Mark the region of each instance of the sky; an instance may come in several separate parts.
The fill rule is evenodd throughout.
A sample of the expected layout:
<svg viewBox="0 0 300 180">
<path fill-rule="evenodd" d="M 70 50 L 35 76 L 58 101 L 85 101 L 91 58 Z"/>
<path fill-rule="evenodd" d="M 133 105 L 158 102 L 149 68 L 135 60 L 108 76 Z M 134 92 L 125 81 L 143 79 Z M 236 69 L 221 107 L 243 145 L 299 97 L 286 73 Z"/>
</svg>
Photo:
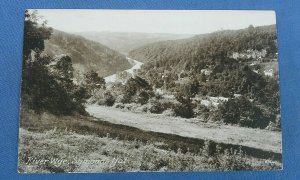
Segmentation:
<svg viewBox="0 0 300 180">
<path fill-rule="evenodd" d="M 255 26 L 268 25 L 276 23 L 275 11 L 240 11 L 192 10 L 79 10 L 71 9 L 67 10 L 55 9 L 38 9 L 38 14 L 48 21 L 48 26 L 67 32 L 100 32 L 104 31 L 115 32 L 134 32 L 157 33 L 189 34 L 201 34 L 221 30 L 246 28 L 251 24 Z"/>
</svg>

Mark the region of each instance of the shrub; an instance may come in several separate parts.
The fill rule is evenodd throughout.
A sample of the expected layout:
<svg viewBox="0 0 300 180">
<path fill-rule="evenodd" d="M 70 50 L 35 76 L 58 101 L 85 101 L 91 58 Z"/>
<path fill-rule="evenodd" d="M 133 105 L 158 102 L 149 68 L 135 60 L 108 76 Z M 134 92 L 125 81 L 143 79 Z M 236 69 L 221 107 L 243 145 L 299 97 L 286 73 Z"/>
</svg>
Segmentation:
<svg viewBox="0 0 300 180">
<path fill-rule="evenodd" d="M 220 149 L 219 151 L 217 151 L 215 166 L 216 164 L 216 169 L 225 170 L 227 171 L 232 170 L 245 170 L 250 169 L 250 165 L 246 162 L 245 157 L 240 147 L 240 149 L 239 150 L 227 149 L 225 149 L 223 153 L 220 153 Z M 217 149 L 219 149 L 218 146 Z"/>
<path fill-rule="evenodd" d="M 210 169 L 223 170 L 246 170 L 251 168 L 250 164 L 246 161 L 246 157 L 241 149 L 241 147 L 237 150 L 233 150 L 232 148 L 228 149 L 224 149 L 219 145 L 209 140 L 204 141 L 204 146 L 200 153 L 205 157 L 204 163 L 206 163 L 210 165 Z"/>
<path fill-rule="evenodd" d="M 143 105 L 138 107 L 133 111 L 140 113 L 145 112 L 147 112 L 148 108 L 147 109 L 147 105 Z"/>
<path fill-rule="evenodd" d="M 192 118 L 194 115 L 193 109 L 191 104 L 190 104 L 176 103 L 178 104 L 174 104 L 174 111 L 177 117 L 178 116 L 185 118 Z"/>
<path fill-rule="evenodd" d="M 164 111 L 163 110 L 163 114 L 167 116 L 175 116 L 176 115 L 173 109 L 168 109 Z"/>
<path fill-rule="evenodd" d="M 149 109 L 151 113 L 161 113 L 166 110 L 169 109 L 174 109 L 174 103 L 171 101 L 169 101 L 161 99 L 159 100 L 155 98 L 151 99 L 150 100 L 150 107 Z"/>
<path fill-rule="evenodd" d="M 114 102 L 115 104 L 115 99 L 111 93 L 110 91 L 106 91 L 104 94 L 104 101 L 107 106 L 113 106 Z"/>
<path fill-rule="evenodd" d="M 120 103 L 116 103 L 115 102 L 114 107 L 117 108 L 123 109 L 125 107 L 124 104 Z"/>
<path fill-rule="evenodd" d="M 203 119 L 207 119 L 209 116 L 209 108 L 199 103 L 198 103 L 196 108 L 194 108 L 194 114 L 195 116 L 203 118 Z"/>
<path fill-rule="evenodd" d="M 217 113 L 219 113 L 224 123 L 235 124 L 237 124 L 241 126 L 257 128 L 264 128 L 268 125 L 269 121 L 268 118 L 264 117 L 261 109 L 260 108 L 255 106 L 254 103 L 249 101 L 249 100 L 242 96 L 243 97 L 233 99 L 229 99 L 228 101 L 224 103 L 219 105 L 219 108 Z"/>
<path fill-rule="evenodd" d="M 103 99 L 103 95 L 105 91 L 104 89 L 96 89 L 91 92 L 91 97 L 88 102 L 91 103 L 98 103 L 100 105 L 104 105 L 104 103 L 103 101 L 102 101 L 103 103 L 102 103 L 98 101 L 104 100 Z"/>
<path fill-rule="evenodd" d="M 147 81 L 137 76 L 135 78 L 131 78 L 127 81 L 123 87 L 123 97 L 121 98 L 121 102 L 124 103 L 130 103 L 133 101 L 137 102 L 138 103 L 145 104 L 149 100 L 150 96 L 153 96 L 152 88 L 151 87 Z"/>
<path fill-rule="evenodd" d="M 98 76 L 98 73 L 92 70 L 92 71 L 87 72 L 84 76 L 85 76 L 85 85 L 88 91 L 90 92 L 94 90 L 95 89 L 100 88 L 104 88 L 105 90 L 105 82 L 104 78 Z"/>
<path fill-rule="evenodd" d="M 223 123 L 222 118 L 222 116 L 219 110 L 214 110 L 216 111 L 210 111 L 207 121 L 210 122 L 219 123 Z"/>
<path fill-rule="evenodd" d="M 174 104 L 173 108 L 176 115 L 184 118 L 190 118 L 194 116 L 192 100 L 191 99 L 191 93 L 189 91 L 185 91 L 186 87 L 189 87 L 187 86 L 182 86 L 178 91 L 175 96 L 176 100 L 180 103 Z"/>
<path fill-rule="evenodd" d="M 147 91 L 143 90 L 139 92 L 137 96 L 137 103 L 143 104 L 142 105 L 147 103 L 150 97 L 150 96 Z"/>
<path fill-rule="evenodd" d="M 126 93 L 120 96 L 120 102 L 124 104 L 129 103 L 133 102 L 132 101 L 132 96 L 130 94 Z"/>
<path fill-rule="evenodd" d="M 155 100 L 150 101 L 150 106 L 149 110 L 151 113 L 155 113 L 157 114 L 162 113 L 164 109 L 163 108 L 161 102 L 159 100 L 153 99 Z"/>
</svg>

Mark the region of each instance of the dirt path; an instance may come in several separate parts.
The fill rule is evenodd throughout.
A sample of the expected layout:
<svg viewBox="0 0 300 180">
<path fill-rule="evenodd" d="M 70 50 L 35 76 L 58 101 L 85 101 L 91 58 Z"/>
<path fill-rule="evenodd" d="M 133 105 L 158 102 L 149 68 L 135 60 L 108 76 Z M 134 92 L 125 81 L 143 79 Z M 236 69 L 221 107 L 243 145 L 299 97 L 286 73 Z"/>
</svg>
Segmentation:
<svg viewBox="0 0 300 180">
<path fill-rule="evenodd" d="M 188 119 L 173 117 L 167 117 L 162 115 L 154 114 L 139 114 L 122 110 L 120 109 L 113 108 L 95 105 L 89 105 L 86 107 L 87 113 L 88 112 L 93 116 L 115 124 L 120 124 L 135 127 L 147 131 L 151 131 L 163 133 L 168 134 L 173 134 L 185 137 L 204 139 L 211 140 L 220 143 L 233 144 L 251 147 L 277 153 L 281 153 L 282 149 L 281 142 L 281 132 L 277 132 L 265 130 L 248 128 L 225 125 L 208 124 L 206 123 L 198 124 L 192 123 L 193 119 Z"/>
</svg>

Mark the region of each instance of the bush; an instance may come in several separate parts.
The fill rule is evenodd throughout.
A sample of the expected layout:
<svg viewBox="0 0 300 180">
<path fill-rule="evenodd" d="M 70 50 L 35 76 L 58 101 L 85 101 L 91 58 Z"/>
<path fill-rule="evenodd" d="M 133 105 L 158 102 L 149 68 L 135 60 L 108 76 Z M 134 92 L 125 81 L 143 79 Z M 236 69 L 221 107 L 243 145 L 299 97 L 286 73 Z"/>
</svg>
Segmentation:
<svg viewBox="0 0 300 180">
<path fill-rule="evenodd" d="M 155 113 L 159 114 L 163 112 L 164 111 L 170 109 L 168 110 L 174 109 L 174 103 L 171 101 L 160 99 L 153 98 L 151 99 L 150 100 L 150 107 L 149 109 L 151 113 Z"/>
<path fill-rule="evenodd" d="M 162 103 L 160 101 L 155 99 L 155 100 L 150 101 L 150 106 L 149 110 L 152 114 L 153 113 L 159 114 L 162 113 L 164 109 L 163 110 Z"/>
<path fill-rule="evenodd" d="M 219 123 L 223 123 L 222 118 L 222 116 L 219 110 L 214 110 L 216 111 L 210 111 L 207 121 L 210 122 Z"/>
<path fill-rule="evenodd" d="M 229 149 L 225 149 L 223 153 L 218 152 L 217 155 L 216 160 L 217 158 L 216 167 L 217 169 L 229 171 L 230 170 L 246 170 L 251 168 L 250 166 L 245 159 L 245 155 L 243 153 L 241 149 L 237 150 Z"/>
<path fill-rule="evenodd" d="M 142 91 L 139 92 L 137 96 L 137 103 L 143 104 L 142 105 L 147 103 L 150 97 L 150 96 L 147 91 L 142 90 Z"/>
<path fill-rule="evenodd" d="M 131 103 L 132 101 L 132 96 L 129 94 L 126 93 L 120 96 L 120 102 L 124 104 Z"/>
<path fill-rule="evenodd" d="M 139 105 L 135 103 L 132 103 L 128 104 L 124 104 L 124 109 L 127 110 L 132 111 L 136 111 L 136 110 L 139 106 Z"/>
<path fill-rule="evenodd" d="M 84 83 L 88 91 L 90 92 L 98 88 L 102 88 L 105 89 L 105 82 L 104 78 L 98 76 L 98 73 L 92 70 L 92 71 L 87 72 L 84 76 L 85 76 L 85 83 Z"/>
<path fill-rule="evenodd" d="M 125 106 L 124 104 L 120 103 L 116 103 L 115 102 L 114 107 L 117 108 L 123 109 Z"/>
<path fill-rule="evenodd" d="M 98 103 L 100 105 L 104 105 L 104 101 L 103 103 L 99 102 L 100 101 L 103 99 L 103 95 L 105 91 L 104 89 L 97 89 L 93 90 L 90 94 L 91 98 L 88 100 L 88 103 L 93 103 L 91 104 L 96 103 Z"/>
<path fill-rule="evenodd" d="M 109 106 L 113 106 L 115 102 L 115 98 L 113 96 L 110 91 L 106 91 L 105 93 L 104 91 L 104 99 L 105 105 Z"/>
<path fill-rule="evenodd" d="M 204 147 L 201 151 L 202 154 L 205 158 L 204 163 L 208 163 L 211 166 L 210 169 L 223 170 L 224 171 L 233 170 L 246 170 L 251 168 L 250 164 L 246 161 L 246 158 L 240 146 L 239 150 L 233 150 L 232 148 L 228 149 L 222 149 L 220 145 L 216 144 L 210 140 L 206 140 L 204 143 Z"/>
<path fill-rule="evenodd" d="M 196 108 L 194 108 L 194 116 L 201 118 L 206 119 L 209 117 L 210 112 L 209 108 L 199 103 L 198 103 Z"/>
<path fill-rule="evenodd" d="M 135 109 L 134 108 L 134 112 L 140 113 L 144 113 L 148 111 L 148 109 L 147 105 L 144 105 L 140 106 Z"/>
<path fill-rule="evenodd" d="M 185 118 L 192 118 L 194 114 L 193 109 L 192 110 L 191 106 L 182 104 L 183 103 L 177 103 L 179 104 L 175 104 L 174 107 L 174 111 L 177 117 L 178 116 Z"/>
<path fill-rule="evenodd" d="M 180 102 L 175 104 L 174 103 L 173 109 L 174 107 L 174 111 L 177 117 L 178 116 L 185 118 L 190 118 L 194 117 L 193 105 L 191 101 L 190 97 L 177 96 L 176 99 Z"/>
<path fill-rule="evenodd" d="M 176 115 L 173 109 L 168 109 L 164 111 L 163 110 L 163 115 L 169 116 L 173 116 L 172 117 Z"/>
<path fill-rule="evenodd" d="M 249 101 L 249 100 L 242 96 L 243 97 L 233 99 L 229 99 L 228 101 L 224 103 L 219 105 L 219 108 L 217 113 L 219 113 L 224 123 L 235 124 L 242 126 L 256 128 L 266 128 L 269 123 L 269 118 L 264 117 L 261 109 L 260 108 L 255 106 L 254 103 Z"/>
</svg>

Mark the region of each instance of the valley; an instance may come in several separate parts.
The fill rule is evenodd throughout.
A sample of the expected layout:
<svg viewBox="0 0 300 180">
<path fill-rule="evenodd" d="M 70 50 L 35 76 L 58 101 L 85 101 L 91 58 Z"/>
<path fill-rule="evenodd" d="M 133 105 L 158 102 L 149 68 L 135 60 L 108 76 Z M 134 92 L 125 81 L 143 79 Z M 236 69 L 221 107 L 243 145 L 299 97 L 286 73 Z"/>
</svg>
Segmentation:
<svg viewBox="0 0 300 180">
<path fill-rule="evenodd" d="M 204 34 L 189 34 L 121 32 L 98 31 L 70 33 L 47 27 L 47 23 L 39 25 L 37 11 L 25 10 L 24 40 L 19 138 L 19 172 L 97 172 L 162 171 L 261 170 L 277 170 L 282 168 L 282 140 L 279 92 L 278 58 L 276 25 L 256 26 L 250 25 L 246 28 L 234 30 L 219 30 Z M 31 160 L 34 157 L 45 160 L 45 164 L 37 164 Z M 67 163 L 54 164 L 51 159 L 65 159 Z M 101 162 L 113 161 L 118 158 L 121 163 L 107 164 Z M 101 164 L 91 164 L 95 161 Z"/>
</svg>

